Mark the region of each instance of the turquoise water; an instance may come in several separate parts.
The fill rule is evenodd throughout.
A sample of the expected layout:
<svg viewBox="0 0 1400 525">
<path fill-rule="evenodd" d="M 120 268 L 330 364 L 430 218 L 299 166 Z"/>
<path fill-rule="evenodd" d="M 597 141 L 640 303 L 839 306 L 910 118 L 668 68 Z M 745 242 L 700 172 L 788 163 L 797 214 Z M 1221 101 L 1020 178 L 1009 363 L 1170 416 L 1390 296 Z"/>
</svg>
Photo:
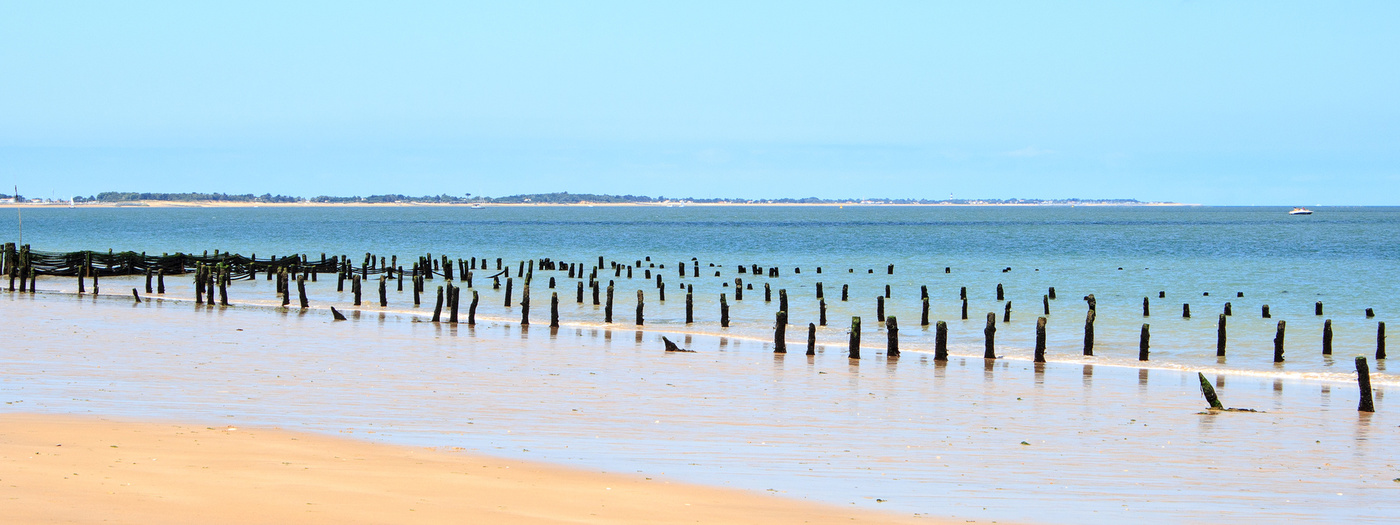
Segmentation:
<svg viewBox="0 0 1400 525">
<path fill-rule="evenodd" d="M 636 290 L 646 293 L 648 327 L 769 341 L 780 289 L 789 293 L 789 338 L 798 348 L 805 343 L 805 325 L 819 318 L 815 286 L 821 281 L 827 298 L 829 325 L 818 332 L 819 342 L 843 341 L 852 316 L 862 316 L 867 350 L 883 349 L 885 337 L 876 319 L 876 298 L 890 285 L 885 314 L 899 317 L 904 350 L 932 351 L 933 330 L 919 326 L 921 285 L 930 290 L 930 322 L 948 321 L 953 354 L 981 356 L 986 313 L 998 314 L 998 354 L 1028 359 L 1034 342 L 1034 324 L 1050 286 L 1058 292 L 1046 320 L 1050 359 L 1081 361 L 1086 294 L 1097 299 L 1096 363 L 1137 366 L 1140 325 L 1151 324 L 1151 367 L 1240 372 L 1340 381 L 1352 379 L 1350 355 L 1375 353 L 1377 325 L 1400 310 L 1400 208 L 1319 208 L 1313 216 L 1288 216 L 1285 208 L 1144 207 L 724 207 L 605 206 L 594 207 L 139 208 L 25 208 L 25 240 L 39 250 L 111 249 L 159 252 L 223 250 L 247 254 L 346 254 L 356 262 L 367 252 L 410 260 L 423 253 L 516 261 L 546 257 L 593 266 L 599 257 L 631 264 L 642 261 L 631 279 L 605 272 L 599 278 L 616 282 L 616 324 L 632 325 Z M 603 324 L 600 308 L 573 302 L 576 283 L 563 272 L 540 272 L 537 279 L 557 278 L 563 322 L 584 327 Z M 484 317 L 519 319 L 518 306 L 505 309 L 502 293 L 478 282 Z M 1217 315 L 1232 302 L 1227 359 L 1215 358 Z M 539 279 L 532 286 L 535 322 L 547 321 L 548 290 Z M 1286 321 L 1286 363 L 1273 363 L 1273 338 L 1279 320 Z M 696 323 L 685 326 L 683 284 L 695 287 Z M 1321 354 L 1322 323 L 1332 319 L 1336 360 Z M 718 327 L 718 294 L 727 293 L 734 322 L 728 330 Z M 779 278 L 737 273 L 737 265 L 779 266 Z M 702 265 L 701 277 L 678 277 L 677 264 L 695 258 Z M 311 292 L 322 302 L 347 303 L 323 282 Z M 736 302 L 731 282 L 737 277 L 756 287 Z M 646 271 L 664 276 L 667 298 L 661 301 Z M 1011 323 L 1004 322 L 1005 303 L 994 296 L 999 283 L 1013 307 Z M 0 213 L 0 232 L 16 232 L 14 215 Z M 960 288 L 968 287 L 969 320 L 961 320 Z M 1151 302 L 1151 316 L 1142 316 L 1142 298 Z M 839 301 L 841 286 L 849 286 L 849 302 Z M 771 287 L 772 302 L 763 302 L 763 284 Z M 396 293 L 390 304 L 403 305 L 407 296 Z M 1324 302 L 1324 316 L 1313 315 L 1317 301 Z M 1192 318 L 1182 318 L 1183 303 L 1190 304 Z M 1264 304 L 1270 305 L 1272 318 L 1261 318 Z"/>
</svg>

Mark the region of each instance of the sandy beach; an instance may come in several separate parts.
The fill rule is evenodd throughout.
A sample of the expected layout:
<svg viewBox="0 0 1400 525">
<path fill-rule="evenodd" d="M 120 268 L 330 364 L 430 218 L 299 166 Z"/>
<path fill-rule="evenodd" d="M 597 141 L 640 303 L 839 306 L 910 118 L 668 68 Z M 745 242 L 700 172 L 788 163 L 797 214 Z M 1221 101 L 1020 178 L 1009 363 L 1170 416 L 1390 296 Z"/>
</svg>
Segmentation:
<svg viewBox="0 0 1400 525">
<path fill-rule="evenodd" d="M 471 455 L 458 452 L 377 444 L 272 429 L 151 422 L 129 422 L 90 417 L 9 413 L 0 415 L 0 509 L 6 523 L 466 523 L 499 524 L 538 523 L 931 523 L 936 522 L 819 505 L 744 492 Z"/>
</svg>

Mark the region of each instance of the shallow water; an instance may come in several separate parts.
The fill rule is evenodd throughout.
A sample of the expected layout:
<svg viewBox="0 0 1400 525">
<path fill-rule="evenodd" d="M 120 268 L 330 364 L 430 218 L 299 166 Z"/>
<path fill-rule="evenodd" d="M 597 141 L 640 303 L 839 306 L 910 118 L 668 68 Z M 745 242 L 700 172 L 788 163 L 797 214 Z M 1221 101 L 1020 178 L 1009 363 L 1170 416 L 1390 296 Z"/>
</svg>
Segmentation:
<svg viewBox="0 0 1400 525">
<path fill-rule="evenodd" d="M 1375 414 L 1359 414 L 1356 387 L 1348 382 L 1232 373 L 1212 375 L 1225 405 L 1267 411 L 1205 415 L 1194 372 L 1061 362 L 1038 366 L 1022 360 L 955 357 L 945 365 L 913 352 L 893 361 L 871 346 L 857 363 L 846 358 L 844 345 L 823 346 L 815 356 L 775 355 L 765 342 L 733 337 L 674 334 L 697 354 L 665 354 L 658 339 L 665 331 L 531 325 L 485 321 L 474 328 L 412 321 L 415 317 L 367 309 L 338 324 L 322 309 L 303 312 L 248 306 L 209 308 L 172 300 L 134 304 L 128 297 L 6 294 L 0 300 L 8 326 L 0 387 L 5 410 L 79 413 L 280 426 L 398 443 L 448 447 L 609 471 L 716 484 L 903 513 L 1036 522 L 1207 521 L 1391 521 L 1399 514 L 1396 424 L 1378 387 Z M 104 290 L 130 286 L 104 279 Z"/>
</svg>

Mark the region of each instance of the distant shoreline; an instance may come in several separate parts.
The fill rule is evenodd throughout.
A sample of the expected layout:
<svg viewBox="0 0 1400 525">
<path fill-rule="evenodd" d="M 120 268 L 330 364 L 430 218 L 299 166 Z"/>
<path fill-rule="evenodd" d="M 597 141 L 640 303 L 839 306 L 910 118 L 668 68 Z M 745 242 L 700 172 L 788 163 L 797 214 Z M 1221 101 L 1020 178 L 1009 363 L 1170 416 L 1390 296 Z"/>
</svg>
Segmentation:
<svg viewBox="0 0 1400 525">
<path fill-rule="evenodd" d="M 0 208 L 21 208 L 28 209 L 51 208 L 255 208 L 263 207 L 276 208 L 343 208 L 366 207 L 456 207 L 460 208 L 523 207 L 848 207 L 1076 207 L 1080 206 L 1105 207 L 1133 207 L 1202 206 L 1198 204 L 1165 202 L 1113 203 L 1085 202 L 1069 203 L 783 203 L 761 202 L 712 202 L 700 203 L 688 202 L 530 203 L 442 203 L 420 202 L 354 203 L 331 203 L 309 202 L 275 203 L 212 201 L 132 201 L 128 202 L 89 202 L 70 204 L 64 202 L 42 203 L 0 203 Z"/>
</svg>

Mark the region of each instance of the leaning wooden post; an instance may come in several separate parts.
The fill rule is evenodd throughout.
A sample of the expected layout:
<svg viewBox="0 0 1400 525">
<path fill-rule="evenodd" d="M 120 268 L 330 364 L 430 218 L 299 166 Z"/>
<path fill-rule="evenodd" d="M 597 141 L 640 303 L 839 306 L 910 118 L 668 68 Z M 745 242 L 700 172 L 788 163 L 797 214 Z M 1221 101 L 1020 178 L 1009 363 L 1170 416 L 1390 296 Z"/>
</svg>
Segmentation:
<svg viewBox="0 0 1400 525">
<path fill-rule="evenodd" d="M 309 308 L 309 302 L 306 291 L 305 280 L 306 280 L 305 276 L 298 276 L 297 281 L 299 296 L 300 306 L 303 310 Z M 225 294 L 223 291 L 223 287 L 221 285 L 221 300 L 224 300 L 224 304 L 226 305 Z"/>
<path fill-rule="evenodd" d="M 558 307 L 559 301 L 558 296 L 558 292 L 552 292 L 551 299 L 551 317 L 550 328 L 559 328 L 559 320 Z"/>
<path fill-rule="evenodd" d="M 1378 322 L 1377 340 L 1376 359 L 1381 360 L 1386 359 L 1385 328 L 1385 322 Z"/>
<path fill-rule="evenodd" d="M 947 339 L 948 331 L 946 322 L 940 320 L 936 322 L 935 357 L 935 361 L 948 361 L 947 348 Z"/>
<path fill-rule="evenodd" d="M 994 312 L 987 313 L 987 321 L 984 330 L 985 343 L 984 359 L 995 359 L 994 345 L 994 341 L 996 329 L 996 316 Z"/>
<path fill-rule="evenodd" d="M 1039 317 L 1037 322 L 1036 331 L 1036 340 L 1035 347 L 1034 362 L 1039 363 L 1045 363 L 1046 343 L 1046 329 L 1047 321 L 1045 317 Z"/>
<path fill-rule="evenodd" d="M 1374 407 L 1370 382 L 1369 371 L 1369 366 L 1364 356 L 1358 356 L 1354 359 L 1358 375 L 1358 384 L 1360 392 L 1360 398 L 1358 407 L 1358 411 L 1363 412 L 1375 412 Z"/>
<path fill-rule="evenodd" d="M 861 318 L 857 316 L 852 317 L 851 326 L 848 343 L 848 359 L 860 359 L 860 340 Z"/>
<path fill-rule="evenodd" d="M 1278 323 L 1274 340 L 1274 363 L 1284 362 L 1284 338 L 1286 321 L 1281 320 Z"/>
<path fill-rule="evenodd" d="M 472 292 L 472 300 L 469 306 L 468 313 L 468 326 L 475 326 L 475 318 L 476 312 L 479 302 L 479 295 L 478 291 L 474 290 Z"/>
<path fill-rule="evenodd" d="M 776 314 L 774 334 L 774 353 L 786 353 L 786 336 L 787 312 L 779 310 Z"/>
<path fill-rule="evenodd" d="M 1331 318 L 1324 321 L 1322 344 L 1322 351 L 1323 355 L 1331 355 L 1332 351 L 1333 331 Z"/>
<path fill-rule="evenodd" d="M 813 323 L 809 323 L 808 330 L 807 344 L 806 355 L 810 356 L 815 355 L 816 337 L 816 325 Z"/>
<path fill-rule="evenodd" d="M 1086 316 L 1084 331 L 1084 341 L 1083 354 L 1087 356 L 1093 356 L 1094 338 L 1094 323 L 1096 316 L 1096 310 L 1089 309 Z"/>
<path fill-rule="evenodd" d="M 896 316 L 889 316 L 886 320 L 887 342 L 887 357 L 899 358 L 900 352 L 898 345 L 898 328 Z"/>
<path fill-rule="evenodd" d="M 1219 314 L 1217 333 L 1217 357 L 1223 357 L 1226 355 L 1226 341 L 1227 337 L 1226 320 L 1226 315 L 1222 313 L 1223 314 Z"/>
<path fill-rule="evenodd" d="M 1223 410 L 1224 407 L 1217 398 L 1216 393 L 1213 387 L 1203 374 L 1198 372 L 1198 376 L 1200 383 L 1202 393 L 1212 409 Z"/>
<path fill-rule="evenodd" d="M 530 283 L 528 278 L 523 285 L 522 290 L 522 296 L 520 301 L 521 311 L 521 326 L 529 326 L 530 294 Z"/>
<path fill-rule="evenodd" d="M 720 297 L 720 323 L 721 327 L 729 327 L 729 306 L 726 299 L 726 295 L 722 293 Z"/>
<path fill-rule="evenodd" d="M 644 295 L 642 290 L 637 290 L 637 300 L 635 324 L 641 327 L 644 323 Z"/>
<path fill-rule="evenodd" d="M 444 301 L 444 288 L 440 285 L 437 289 L 437 297 L 432 318 L 432 322 L 437 323 L 441 321 L 441 314 Z"/>
<path fill-rule="evenodd" d="M 1150 337 L 1149 328 L 1149 324 L 1145 323 L 1141 327 L 1139 350 L 1139 361 L 1149 361 L 1149 343 Z"/>
<path fill-rule="evenodd" d="M 605 316 L 605 323 L 612 323 L 613 313 L 614 286 L 611 280 L 607 288 L 606 297 L 606 302 L 604 310 Z"/>
</svg>

